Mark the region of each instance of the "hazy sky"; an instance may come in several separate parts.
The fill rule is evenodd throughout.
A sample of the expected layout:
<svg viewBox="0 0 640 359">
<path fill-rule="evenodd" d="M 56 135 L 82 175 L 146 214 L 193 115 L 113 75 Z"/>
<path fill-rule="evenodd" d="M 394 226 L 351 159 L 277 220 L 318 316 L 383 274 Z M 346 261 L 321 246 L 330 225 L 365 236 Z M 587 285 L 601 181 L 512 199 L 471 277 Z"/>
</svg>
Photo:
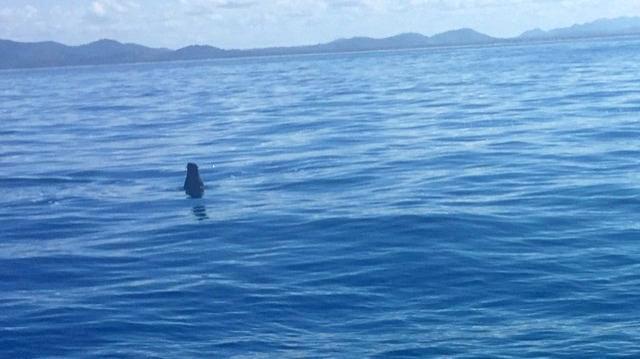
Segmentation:
<svg viewBox="0 0 640 359">
<path fill-rule="evenodd" d="M 601 17 L 640 16 L 640 0 L 0 0 L 0 38 L 22 41 L 53 40 L 70 44 L 80 44 L 103 38 L 174 48 L 196 43 L 229 48 L 241 48 L 320 43 L 342 37 L 361 36 L 383 37 L 403 32 L 418 32 L 428 35 L 456 28 L 470 27 L 493 36 L 504 37 L 515 36 L 526 30 L 538 27 L 546 29 L 590 21 Z"/>
</svg>

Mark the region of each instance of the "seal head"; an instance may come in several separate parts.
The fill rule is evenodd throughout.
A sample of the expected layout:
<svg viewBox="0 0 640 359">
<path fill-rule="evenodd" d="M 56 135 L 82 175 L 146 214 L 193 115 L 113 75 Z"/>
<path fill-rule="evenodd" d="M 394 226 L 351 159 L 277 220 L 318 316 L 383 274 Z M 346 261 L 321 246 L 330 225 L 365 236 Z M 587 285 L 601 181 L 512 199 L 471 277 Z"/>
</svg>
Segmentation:
<svg viewBox="0 0 640 359">
<path fill-rule="evenodd" d="M 202 198 L 204 191 L 204 184 L 199 174 L 198 166 L 194 163 L 187 163 L 187 173 L 186 178 L 184 184 L 184 189 L 186 194 L 193 198 Z"/>
</svg>

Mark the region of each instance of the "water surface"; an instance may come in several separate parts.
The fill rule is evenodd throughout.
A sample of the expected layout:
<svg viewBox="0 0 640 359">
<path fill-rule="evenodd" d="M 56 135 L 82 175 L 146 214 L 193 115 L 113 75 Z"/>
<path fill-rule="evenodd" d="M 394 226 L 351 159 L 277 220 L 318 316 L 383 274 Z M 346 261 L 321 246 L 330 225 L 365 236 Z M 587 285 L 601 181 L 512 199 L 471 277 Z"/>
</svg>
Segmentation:
<svg viewBox="0 0 640 359">
<path fill-rule="evenodd" d="M 640 82 L 640 39 L 510 46 L 442 49 L 0 72 L 0 357 L 15 358 L 356 357 L 631 357 L 640 354 Z M 188 200 L 180 189 L 189 160 L 199 163 L 207 188 L 203 200 Z"/>
</svg>

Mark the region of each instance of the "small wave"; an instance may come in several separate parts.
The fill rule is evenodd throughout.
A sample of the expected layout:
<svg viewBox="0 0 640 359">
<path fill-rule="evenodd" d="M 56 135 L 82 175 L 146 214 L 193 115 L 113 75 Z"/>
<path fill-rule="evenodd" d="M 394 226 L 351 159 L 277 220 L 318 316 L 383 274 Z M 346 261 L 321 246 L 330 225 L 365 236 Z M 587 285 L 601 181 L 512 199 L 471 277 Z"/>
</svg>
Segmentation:
<svg viewBox="0 0 640 359">
<path fill-rule="evenodd" d="M 134 106 L 120 105 L 114 105 L 108 106 L 106 105 L 102 106 L 94 105 L 89 106 L 83 106 L 77 107 L 77 111 L 88 112 L 117 112 L 132 111 L 137 109 L 138 107 Z"/>
</svg>

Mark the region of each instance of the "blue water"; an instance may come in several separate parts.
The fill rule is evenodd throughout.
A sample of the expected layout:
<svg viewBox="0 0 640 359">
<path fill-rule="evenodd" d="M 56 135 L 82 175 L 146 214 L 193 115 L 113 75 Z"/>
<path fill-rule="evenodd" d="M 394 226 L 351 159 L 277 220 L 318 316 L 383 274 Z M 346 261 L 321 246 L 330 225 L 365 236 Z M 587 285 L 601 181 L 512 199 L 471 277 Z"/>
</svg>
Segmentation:
<svg viewBox="0 0 640 359">
<path fill-rule="evenodd" d="M 177 358 L 234 357 L 241 358 L 484 357 L 635 357 L 640 353 L 640 40 L 623 39 L 512 46 L 405 51 L 0 72 L 0 358 Z M 207 188 L 203 200 L 187 199 L 181 188 L 188 161 L 198 162 Z"/>
</svg>

